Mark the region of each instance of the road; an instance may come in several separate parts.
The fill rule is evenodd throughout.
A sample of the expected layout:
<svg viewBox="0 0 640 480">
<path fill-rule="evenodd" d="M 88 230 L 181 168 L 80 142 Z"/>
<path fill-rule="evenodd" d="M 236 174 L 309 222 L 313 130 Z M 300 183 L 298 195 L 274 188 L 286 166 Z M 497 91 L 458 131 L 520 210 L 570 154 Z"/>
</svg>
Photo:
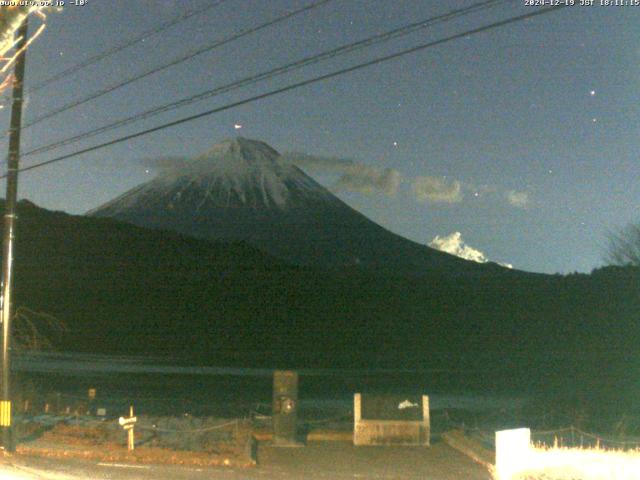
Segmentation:
<svg viewBox="0 0 640 480">
<path fill-rule="evenodd" d="M 18 456 L 6 458 L 0 466 L 0 478 L 8 480 L 78 480 L 83 479 L 108 480 L 318 480 L 335 480 L 358 479 L 385 480 L 491 480 L 487 471 L 463 455 L 443 444 L 437 444 L 429 448 L 415 447 L 354 447 L 347 443 L 327 443 L 312 444 L 299 448 L 278 448 L 267 445 L 261 446 L 258 451 L 258 467 L 243 469 L 227 468 L 200 468 L 173 466 L 130 465 L 72 459 L 54 459 Z"/>
</svg>

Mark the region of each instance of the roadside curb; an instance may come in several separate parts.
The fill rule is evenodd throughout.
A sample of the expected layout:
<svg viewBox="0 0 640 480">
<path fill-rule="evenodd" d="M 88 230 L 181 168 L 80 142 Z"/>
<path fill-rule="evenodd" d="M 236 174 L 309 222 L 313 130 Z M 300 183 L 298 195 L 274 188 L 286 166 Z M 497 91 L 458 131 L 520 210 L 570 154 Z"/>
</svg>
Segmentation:
<svg viewBox="0 0 640 480">
<path fill-rule="evenodd" d="M 318 442 L 322 441 L 331 442 L 346 442 L 353 443 L 353 431 L 336 430 L 320 429 L 318 430 L 313 430 L 307 435 L 306 440 L 311 442 L 314 441 Z"/>
<path fill-rule="evenodd" d="M 308 442 L 353 442 L 353 432 L 342 430 L 320 429 L 311 431 L 303 438 Z M 268 442 L 273 440 L 273 434 L 271 431 L 264 429 L 256 429 L 251 433 L 254 439 L 259 442 Z"/>
<path fill-rule="evenodd" d="M 442 441 L 454 449 L 467 456 L 475 462 L 486 468 L 491 474 L 495 476 L 495 453 L 487 449 L 477 441 L 468 437 L 460 430 L 452 430 L 444 433 L 441 436 Z"/>
</svg>

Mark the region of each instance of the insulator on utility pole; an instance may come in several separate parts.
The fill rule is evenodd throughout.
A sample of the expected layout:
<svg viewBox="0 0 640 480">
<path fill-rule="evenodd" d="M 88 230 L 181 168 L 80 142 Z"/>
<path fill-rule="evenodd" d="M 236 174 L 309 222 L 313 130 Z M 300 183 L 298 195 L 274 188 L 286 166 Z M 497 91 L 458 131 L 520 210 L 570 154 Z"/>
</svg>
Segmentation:
<svg viewBox="0 0 640 480">
<path fill-rule="evenodd" d="M 28 28 L 27 16 L 17 31 L 16 51 L 20 52 L 15 64 L 13 86 L 11 120 L 9 136 L 9 145 L 4 224 L 4 231 L 2 257 L 2 272 L 0 321 L 2 325 L 2 350 L 1 354 L 2 368 L 0 396 L 0 428 L 2 432 L 2 444 L 5 450 L 10 451 L 15 450 L 12 432 L 12 410 L 10 382 L 11 324 L 13 313 L 12 297 L 13 277 L 13 251 L 15 234 L 14 230 L 15 226 L 20 148 L 20 131 L 21 127 L 24 79 Z"/>
</svg>

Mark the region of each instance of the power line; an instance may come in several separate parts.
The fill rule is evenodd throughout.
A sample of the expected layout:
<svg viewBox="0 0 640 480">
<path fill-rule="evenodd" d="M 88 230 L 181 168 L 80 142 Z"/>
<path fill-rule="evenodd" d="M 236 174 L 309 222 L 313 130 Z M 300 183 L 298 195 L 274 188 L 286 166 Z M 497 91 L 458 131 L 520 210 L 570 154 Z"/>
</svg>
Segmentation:
<svg viewBox="0 0 640 480">
<path fill-rule="evenodd" d="M 139 35 L 123 43 L 116 45 L 105 51 L 97 54 L 44 80 L 43 80 L 27 90 L 28 93 L 33 93 L 51 85 L 51 84 L 69 76 L 108 57 L 120 52 L 134 45 L 195 16 L 200 15 L 224 3 L 227 0 L 217 0 L 203 7 L 192 10 L 142 33 Z"/>
<path fill-rule="evenodd" d="M 545 14 L 565 8 L 566 4 L 541 9 L 525 14 L 496 22 L 434 41 L 416 46 L 349 67 L 299 82 L 206 111 L 148 129 L 111 140 L 103 143 L 32 165 L 21 168 L 20 172 L 28 171 L 94 151 L 146 135 L 205 117 L 243 105 L 270 97 L 352 72 L 446 43 L 457 39 L 466 37 Z M 7 178 L 5 173 L 0 179 Z"/>
<path fill-rule="evenodd" d="M 160 72 L 222 46 L 281 22 L 295 16 L 319 7 L 333 0 L 319 0 L 311 4 L 279 16 L 274 19 L 244 30 L 224 38 L 204 47 L 199 48 L 191 52 L 176 58 L 169 62 L 134 76 L 98 91 L 83 98 L 76 100 L 44 114 L 32 120 L 24 125 L 23 130 L 52 117 L 96 99 L 130 84 Z"/>
<path fill-rule="evenodd" d="M 287 73 L 314 64 L 403 36 L 437 23 L 444 22 L 513 0 L 489 0 L 474 4 L 468 7 L 452 11 L 379 34 L 317 54 L 309 56 L 297 61 L 211 89 L 140 113 L 74 136 L 69 138 L 36 148 L 23 154 L 25 156 L 43 153 L 62 146 L 72 144 L 105 132 L 142 120 L 210 98 Z"/>
</svg>

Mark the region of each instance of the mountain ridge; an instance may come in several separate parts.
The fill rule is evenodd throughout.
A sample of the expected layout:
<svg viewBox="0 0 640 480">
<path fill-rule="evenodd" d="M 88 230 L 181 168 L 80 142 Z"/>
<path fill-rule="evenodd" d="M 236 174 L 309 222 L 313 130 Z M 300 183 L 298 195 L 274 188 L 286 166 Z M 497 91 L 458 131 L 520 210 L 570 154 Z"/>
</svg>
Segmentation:
<svg viewBox="0 0 640 480">
<path fill-rule="evenodd" d="M 480 266 L 409 240 L 382 227 L 342 201 L 296 166 L 284 161 L 278 152 L 263 142 L 240 137 L 222 142 L 195 159 L 180 161 L 151 180 L 88 212 L 89 216 L 110 217 L 148 228 L 167 229 L 201 238 L 245 241 L 257 248 L 293 264 L 328 268 L 353 267 L 375 269 L 401 270 L 413 273 L 423 273 L 434 270 L 446 270 L 466 272 L 497 269 L 495 264 Z"/>
</svg>

